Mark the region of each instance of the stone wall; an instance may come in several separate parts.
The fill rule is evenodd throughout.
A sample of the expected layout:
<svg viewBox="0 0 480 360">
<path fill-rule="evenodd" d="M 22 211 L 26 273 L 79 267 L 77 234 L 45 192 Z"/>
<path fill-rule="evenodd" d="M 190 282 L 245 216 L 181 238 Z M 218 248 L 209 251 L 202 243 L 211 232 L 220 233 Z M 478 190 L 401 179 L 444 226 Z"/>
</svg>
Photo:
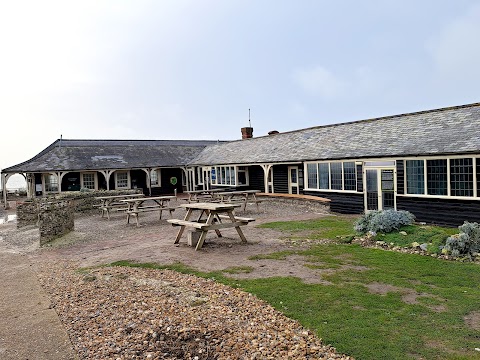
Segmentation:
<svg viewBox="0 0 480 360">
<path fill-rule="evenodd" d="M 74 229 L 74 217 L 75 209 L 73 200 L 66 199 L 68 200 L 57 200 L 40 202 L 39 207 L 38 222 L 40 234 L 40 247 L 54 239 L 62 236 Z"/>
<path fill-rule="evenodd" d="M 28 200 L 21 203 L 17 203 L 16 211 L 17 217 L 17 228 L 21 228 L 27 226 L 32 225 L 36 226 L 38 222 L 38 201 L 34 200 Z"/>
<path fill-rule="evenodd" d="M 306 210 L 315 212 L 320 213 L 330 213 L 330 202 L 326 201 L 316 200 L 312 200 L 305 198 L 300 197 L 296 198 L 271 196 L 257 196 L 257 199 L 261 200 L 264 202 L 274 203 L 280 206 L 283 204 L 292 204 L 299 208 L 303 208 Z"/>
</svg>

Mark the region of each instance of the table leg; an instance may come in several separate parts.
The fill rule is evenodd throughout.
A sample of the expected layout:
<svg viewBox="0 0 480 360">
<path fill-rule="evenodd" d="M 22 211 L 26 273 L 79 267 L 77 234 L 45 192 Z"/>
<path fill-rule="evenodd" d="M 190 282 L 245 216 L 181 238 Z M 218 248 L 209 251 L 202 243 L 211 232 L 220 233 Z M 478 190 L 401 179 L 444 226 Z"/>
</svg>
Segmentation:
<svg viewBox="0 0 480 360">
<path fill-rule="evenodd" d="M 208 232 L 208 230 L 203 230 L 196 247 L 196 250 L 198 250 L 202 248 L 204 241 Z M 206 222 L 207 225 L 211 225 L 213 223 L 214 215 L 212 212 L 209 212 L 208 215 Z"/>
<path fill-rule="evenodd" d="M 242 241 L 242 242 L 246 243 L 247 241 L 240 227 L 238 226 L 235 227 L 235 228 Z M 235 222 L 235 218 L 233 212 L 233 211 L 229 210 L 231 211 L 226 212 L 233 223 Z"/>
<path fill-rule="evenodd" d="M 180 243 L 179 242 L 179 241 L 185 229 L 185 227 L 186 226 L 182 225 L 179 230 L 176 237 L 174 244 Z M 188 209 L 188 210 L 184 218 L 185 221 L 188 221 L 193 211 L 193 209 Z"/>
</svg>

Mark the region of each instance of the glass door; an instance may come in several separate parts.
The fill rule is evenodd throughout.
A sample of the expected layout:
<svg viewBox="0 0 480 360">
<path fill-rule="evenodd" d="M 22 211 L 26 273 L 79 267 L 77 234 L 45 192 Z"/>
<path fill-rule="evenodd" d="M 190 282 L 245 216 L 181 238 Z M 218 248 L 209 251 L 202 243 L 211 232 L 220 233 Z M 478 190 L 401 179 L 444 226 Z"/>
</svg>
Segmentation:
<svg viewBox="0 0 480 360">
<path fill-rule="evenodd" d="M 289 194 L 299 194 L 299 189 L 298 170 L 298 166 L 289 166 L 288 169 L 288 184 Z"/>
<path fill-rule="evenodd" d="M 366 183 L 365 194 L 365 211 L 378 210 L 395 209 L 396 205 L 395 192 L 396 188 L 395 179 L 395 170 L 392 168 L 388 169 L 384 168 L 376 168 L 372 169 L 365 169 L 365 176 Z"/>
</svg>

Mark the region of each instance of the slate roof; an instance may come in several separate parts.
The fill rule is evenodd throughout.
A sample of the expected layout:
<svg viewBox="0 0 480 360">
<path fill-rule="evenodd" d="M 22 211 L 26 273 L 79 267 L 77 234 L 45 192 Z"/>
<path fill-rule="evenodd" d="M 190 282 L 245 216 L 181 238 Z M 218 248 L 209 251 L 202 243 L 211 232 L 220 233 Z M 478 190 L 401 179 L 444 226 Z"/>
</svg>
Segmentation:
<svg viewBox="0 0 480 360">
<path fill-rule="evenodd" d="M 130 168 L 184 166 L 193 160 L 206 146 L 219 143 L 215 141 L 154 140 L 75 140 L 59 139 L 33 158 L 20 164 L 2 170 L 3 173 L 57 171 L 116 169 L 126 169 Z"/>
<path fill-rule="evenodd" d="M 288 162 L 314 160 L 368 158 L 469 153 L 480 153 L 480 103 L 465 105 L 358 121 L 347 123 L 315 127 L 289 132 L 214 145 L 208 147 L 193 161 L 191 165 L 242 164 Z"/>
</svg>

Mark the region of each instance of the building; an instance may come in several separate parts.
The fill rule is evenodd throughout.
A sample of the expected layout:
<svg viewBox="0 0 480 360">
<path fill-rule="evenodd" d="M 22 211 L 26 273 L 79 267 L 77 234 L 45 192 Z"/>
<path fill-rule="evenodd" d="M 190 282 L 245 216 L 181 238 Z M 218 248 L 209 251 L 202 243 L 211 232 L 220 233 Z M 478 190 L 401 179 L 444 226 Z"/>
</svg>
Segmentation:
<svg viewBox="0 0 480 360">
<path fill-rule="evenodd" d="M 167 192 L 172 188 L 162 187 L 174 169 L 184 189 L 216 187 L 235 188 L 253 188 L 269 193 L 285 193 L 314 195 L 331 199 L 331 210 L 343 213 L 361 213 L 365 211 L 390 208 L 408 210 L 414 213 L 419 221 L 458 226 L 465 220 L 472 221 L 480 220 L 480 103 L 465 105 L 304 129 L 253 138 L 251 128 L 242 128 L 242 140 L 226 142 L 201 142 L 186 156 L 175 158 L 173 148 L 177 142 L 160 141 L 165 147 L 161 157 L 139 148 L 146 142 L 119 141 L 115 151 L 98 151 L 94 148 L 85 154 L 81 170 L 78 165 L 73 169 L 68 164 L 75 153 L 49 149 L 61 147 L 60 139 L 30 161 L 3 170 L 3 174 L 22 173 L 45 192 L 56 190 L 54 181 L 49 174 L 55 174 L 62 184 L 61 189 L 67 188 L 74 169 L 81 186 L 96 181 L 88 174 L 95 169 L 97 182 L 108 185 L 130 187 L 148 184 L 148 175 L 153 170 L 159 170 L 157 178 L 165 171 L 168 175 L 162 175 L 161 191 Z M 134 153 L 137 147 L 142 156 L 129 158 L 125 164 L 117 156 L 129 145 Z M 75 140 L 64 140 L 63 147 Z"/>
</svg>

